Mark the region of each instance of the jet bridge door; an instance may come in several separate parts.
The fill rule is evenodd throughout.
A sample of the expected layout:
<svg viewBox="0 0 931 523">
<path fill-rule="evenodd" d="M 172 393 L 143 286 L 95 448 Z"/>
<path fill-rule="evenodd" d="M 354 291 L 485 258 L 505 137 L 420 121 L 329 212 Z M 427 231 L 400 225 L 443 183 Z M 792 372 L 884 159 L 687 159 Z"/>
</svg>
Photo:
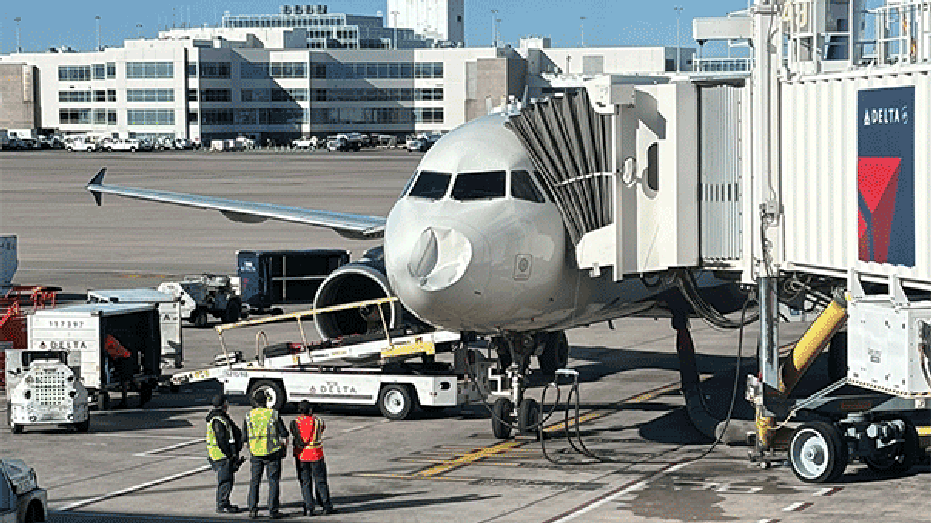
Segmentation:
<svg viewBox="0 0 931 523">
<path fill-rule="evenodd" d="M 569 235 L 573 242 L 579 268 L 592 270 L 594 276 L 610 266 L 616 281 L 630 275 L 698 265 L 698 205 L 697 92 L 695 86 L 687 83 L 648 85 L 627 84 L 605 75 L 578 92 L 534 103 L 510 118 L 508 125 L 522 142 L 560 210 Z"/>
</svg>

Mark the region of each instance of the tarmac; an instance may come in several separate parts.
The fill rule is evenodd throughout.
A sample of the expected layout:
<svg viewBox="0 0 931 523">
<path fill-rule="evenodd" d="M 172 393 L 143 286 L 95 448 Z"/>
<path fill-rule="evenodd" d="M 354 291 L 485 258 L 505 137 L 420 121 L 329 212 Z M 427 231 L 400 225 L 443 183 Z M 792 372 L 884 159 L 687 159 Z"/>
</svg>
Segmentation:
<svg viewBox="0 0 931 523">
<path fill-rule="evenodd" d="M 769 522 L 928 521 L 931 471 L 926 461 L 899 477 L 883 477 L 856 463 L 834 484 L 804 484 L 785 465 L 763 469 L 749 461 L 746 446 L 715 445 L 690 424 L 680 392 L 674 333 L 667 318 L 628 318 L 567 332 L 571 347 L 569 366 L 580 372 L 582 422 L 571 430 L 602 462 L 578 453 L 565 437 L 565 409 L 553 407 L 553 389 L 547 392 L 548 434 L 543 443 L 527 436 L 504 441 L 493 438 L 488 408 L 479 404 L 435 413 L 419 412 L 406 421 L 385 421 L 375 408 L 324 408 L 318 412 L 328 423 L 324 443 L 332 498 L 339 513 L 313 520 L 357 522 L 667 522 Z M 346 248 L 354 259 L 378 243 L 348 240 L 328 230 L 271 222 L 251 226 L 228 221 L 218 213 L 106 196 L 100 208 L 83 187 L 101 167 L 107 166 L 107 183 L 384 216 L 416 167 L 420 155 L 401 151 L 365 150 L 359 153 L 205 152 L 116 153 L 0 152 L 0 234 L 17 234 L 19 246 L 18 284 L 61 286 L 63 300 L 80 300 L 87 289 L 146 287 L 179 275 L 203 273 L 234 274 L 236 249 Z M 159 393 L 147 407 L 92 413 L 90 433 L 80 434 L 63 429 L 33 430 L 17 436 L 0 427 L 0 456 L 22 458 L 36 469 L 40 485 L 47 489 L 52 522 L 215 522 L 247 519 L 246 515 L 217 515 L 214 511 L 215 474 L 208 468 L 203 438 L 209 399 L 220 387 L 208 382 Z M 691 321 L 706 402 L 712 415 L 724 418 L 736 388 L 735 419 L 752 420 L 752 409 L 743 397 L 745 375 L 755 372 L 756 324 L 743 332 L 717 330 L 696 319 Z M 185 371 L 208 366 L 220 347 L 213 329 L 184 328 Z M 290 457 L 283 465 L 281 500 L 287 519 L 301 519 L 300 492 Z M 255 350 L 254 333 L 225 333 L 228 344 L 247 354 Z M 244 508 L 248 485 L 248 463 L 237 475 L 232 502 Z M 296 339 L 296 329 L 281 325 L 266 329 L 271 343 Z M 780 325 L 780 340 L 789 343 L 805 330 L 803 322 Z M 239 423 L 249 410 L 244 398 L 234 398 L 230 415 Z M 808 375 L 813 382 L 827 378 L 819 361 Z M 267 517 L 265 484 L 261 491 L 261 517 Z M 542 379 L 529 393 L 540 400 Z"/>
</svg>

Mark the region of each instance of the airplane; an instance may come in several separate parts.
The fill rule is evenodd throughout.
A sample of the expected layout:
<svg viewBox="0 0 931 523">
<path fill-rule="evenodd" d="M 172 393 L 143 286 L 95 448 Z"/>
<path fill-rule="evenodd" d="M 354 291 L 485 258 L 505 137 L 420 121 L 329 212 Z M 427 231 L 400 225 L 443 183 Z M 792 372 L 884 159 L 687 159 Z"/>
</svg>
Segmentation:
<svg viewBox="0 0 931 523">
<path fill-rule="evenodd" d="M 86 186 L 100 206 L 102 193 L 218 211 L 231 220 L 254 224 L 270 219 L 329 228 L 348 238 L 383 238 L 383 248 L 372 249 L 356 262 L 338 268 L 321 285 L 313 306 L 318 307 L 396 295 L 401 303 L 386 310 L 390 328 L 402 323 L 408 314 L 429 325 L 474 336 L 489 337 L 503 368 L 510 368 L 518 375 L 515 401 L 494 408 L 504 418 L 522 401 L 530 355 L 536 355 L 543 373 L 550 375 L 567 364 L 569 349 L 564 330 L 649 311 L 681 300 L 675 276 L 659 274 L 651 281 L 643 277 L 628 277 L 616 282 L 607 270 L 597 277 L 579 267 L 560 212 L 522 144 L 505 125 L 509 114 L 499 111 L 461 125 L 441 138 L 425 155 L 387 217 L 332 212 L 104 184 L 105 169 L 100 171 Z M 318 317 L 317 328 L 324 338 L 358 333 L 374 323 L 351 311 Z M 741 304 L 729 282 L 718 280 L 701 285 L 703 292 L 726 290 L 727 302 Z"/>
</svg>

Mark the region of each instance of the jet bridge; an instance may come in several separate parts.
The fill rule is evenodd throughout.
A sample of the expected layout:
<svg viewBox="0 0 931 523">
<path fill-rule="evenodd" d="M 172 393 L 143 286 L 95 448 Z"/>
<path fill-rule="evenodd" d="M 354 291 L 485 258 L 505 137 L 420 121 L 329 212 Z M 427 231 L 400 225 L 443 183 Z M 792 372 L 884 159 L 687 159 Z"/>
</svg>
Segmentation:
<svg viewBox="0 0 931 523">
<path fill-rule="evenodd" d="M 698 202 L 695 197 L 698 180 L 697 88 L 689 82 L 671 82 L 665 77 L 628 77 L 608 75 L 586 82 L 584 89 L 532 103 L 510 118 L 508 124 L 528 151 L 540 176 L 559 208 L 574 246 L 578 267 L 592 271 L 593 276 L 610 267 L 616 281 L 628 275 L 662 271 L 677 267 L 690 267 L 699 265 Z"/>
</svg>

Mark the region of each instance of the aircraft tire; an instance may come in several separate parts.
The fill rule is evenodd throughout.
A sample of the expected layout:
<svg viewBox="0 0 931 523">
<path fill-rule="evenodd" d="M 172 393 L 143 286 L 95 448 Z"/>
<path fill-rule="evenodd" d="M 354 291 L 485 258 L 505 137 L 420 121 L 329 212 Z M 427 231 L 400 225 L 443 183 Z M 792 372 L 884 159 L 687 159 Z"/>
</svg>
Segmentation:
<svg viewBox="0 0 931 523">
<path fill-rule="evenodd" d="M 492 427 L 493 435 L 499 439 L 505 440 L 511 438 L 511 430 L 513 403 L 507 398 L 498 398 L 495 402 L 492 408 Z"/>
<path fill-rule="evenodd" d="M 519 433 L 524 434 L 532 433 L 536 434 L 540 420 L 540 407 L 537 401 L 531 398 L 524 398 L 520 403 L 518 410 L 518 429 Z"/>
</svg>

